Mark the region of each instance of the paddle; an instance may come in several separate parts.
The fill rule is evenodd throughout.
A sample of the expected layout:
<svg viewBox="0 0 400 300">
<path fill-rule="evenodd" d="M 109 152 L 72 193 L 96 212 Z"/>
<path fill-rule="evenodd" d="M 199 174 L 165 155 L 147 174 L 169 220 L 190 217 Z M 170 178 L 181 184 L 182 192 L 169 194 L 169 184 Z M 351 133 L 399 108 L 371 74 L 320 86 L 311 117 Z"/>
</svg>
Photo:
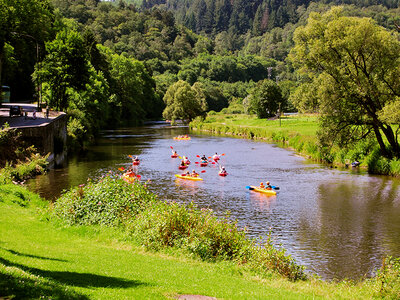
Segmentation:
<svg viewBox="0 0 400 300">
<path fill-rule="evenodd" d="M 202 170 L 201 173 L 205 173 L 206 171 L 207 170 Z"/>
<path fill-rule="evenodd" d="M 246 188 L 250 190 L 254 190 L 254 188 L 250 186 L 246 186 Z"/>
<path fill-rule="evenodd" d="M 117 169 L 120 171 L 124 171 L 125 170 L 124 167 L 121 167 Z"/>
</svg>

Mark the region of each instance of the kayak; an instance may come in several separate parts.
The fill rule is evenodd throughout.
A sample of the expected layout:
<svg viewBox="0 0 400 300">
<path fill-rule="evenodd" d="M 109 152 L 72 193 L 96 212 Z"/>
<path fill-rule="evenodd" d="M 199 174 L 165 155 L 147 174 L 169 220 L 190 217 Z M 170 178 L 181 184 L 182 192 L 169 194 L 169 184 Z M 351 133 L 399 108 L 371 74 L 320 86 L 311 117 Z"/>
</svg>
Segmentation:
<svg viewBox="0 0 400 300">
<path fill-rule="evenodd" d="M 184 138 L 186 137 L 173 137 L 174 140 L 190 140 L 191 138 L 190 137 Z"/>
<path fill-rule="evenodd" d="M 194 177 L 186 175 L 176 174 L 175 173 L 175 177 L 183 179 L 191 180 L 196 181 L 202 181 L 203 179 L 199 177 Z"/>
<path fill-rule="evenodd" d="M 229 174 L 226 172 L 223 173 L 219 172 L 219 174 L 218 172 L 219 176 L 226 176 Z"/>
<path fill-rule="evenodd" d="M 185 169 L 189 167 L 187 165 L 183 166 L 181 164 L 178 168 L 182 170 L 184 170 Z"/>
<path fill-rule="evenodd" d="M 208 162 L 200 162 L 200 167 L 204 167 L 208 165 Z"/>
<path fill-rule="evenodd" d="M 124 175 L 123 174 L 122 179 L 128 183 L 134 183 L 135 180 L 140 180 L 140 177 L 134 176 Z"/>
<path fill-rule="evenodd" d="M 218 157 L 213 157 L 213 160 L 216 161 L 220 160 L 220 158 Z"/>
<path fill-rule="evenodd" d="M 177 158 L 179 156 L 177 155 L 171 155 L 171 158 Z"/>
<path fill-rule="evenodd" d="M 139 165 L 140 163 L 140 161 L 133 161 L 132 164 L 135 165 Z"/>
<path fill-rule="evenodd" d="M 275 195 L 277 194 L 276 191 L 275 191 L 271 189 L 259 188 L 254 186 L 250 186 L 249 189 L 250 190 L 254 190 L 254 191 L 270 195 Z"/>
</svg>

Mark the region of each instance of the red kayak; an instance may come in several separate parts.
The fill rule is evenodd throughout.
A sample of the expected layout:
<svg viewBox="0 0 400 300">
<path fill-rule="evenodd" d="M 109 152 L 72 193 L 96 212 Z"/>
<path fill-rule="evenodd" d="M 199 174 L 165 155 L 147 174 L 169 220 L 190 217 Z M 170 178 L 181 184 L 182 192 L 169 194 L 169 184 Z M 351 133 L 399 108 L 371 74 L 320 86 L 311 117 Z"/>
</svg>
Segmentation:
<svg viewBox="0 0 400 300">
<path fill-rule="evenodd" d="M 189 167 L 187 165 L 183 166 L 181 165 L 180 164 L 179 169 L 183 170 Z"/>
<path fill-rule="evenodd" d="M 201 162 L 200 165 L 200 167 L 204 167 L 208 165 L 208 163 L 206 162 Z"/>
<path fill-rule="evenodd" d="M 226 176 L 229 174 L 226 172 L 222 172 L 224 173 L 219 172 L 219 176 Z"/>
<path fill-rule="evenodd" d="M 140 161 L 133 161 L 132 164 L 135 165 L 139 165 L 140 163 Z"/>
<path fill-rule="evenodd" d="M 171 158 L 177 158 L 179 156 L 177 155 L 171 155 Z"/>
</svg>

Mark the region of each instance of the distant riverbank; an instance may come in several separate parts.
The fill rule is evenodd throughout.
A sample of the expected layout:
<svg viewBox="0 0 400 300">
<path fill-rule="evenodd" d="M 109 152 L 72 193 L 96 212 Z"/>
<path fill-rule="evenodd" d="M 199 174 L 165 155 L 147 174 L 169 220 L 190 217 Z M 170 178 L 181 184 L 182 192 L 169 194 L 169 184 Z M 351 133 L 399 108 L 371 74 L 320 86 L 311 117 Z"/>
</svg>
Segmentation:
<svg viewBox="0 0 400 300">
<path fill-rule="evenodd" d="M 279 119 L 258 119 L 254 116 L 244 115 L 231 115 L 219 113 L 208 114 L 205 120 L 196 119 L 189 124 L 190 128 L 195 131 L 202 131 L 220 135 L 228 135 L 276 143 L 280 146 L 292 148 L 300 154 L 315 161 L 331 164 L 333 166 L 350 167 L 353 162 L 360 162 L 359 167 L 367 169 L 369 173 L 394 176 L 400 176 L 400 161 L 396 160 L 388 160 L 380 155 L 379 148 L 375 141 L 368 139 L 362 140 L 352 147 L 348 149 L 342 149 L 335 146 L 329 149 L 325 147 L 320 146 L 317 138 L 318 124 L 318 115 L 314 114 L 304 114 L 284 116 Z"/>
</svg>

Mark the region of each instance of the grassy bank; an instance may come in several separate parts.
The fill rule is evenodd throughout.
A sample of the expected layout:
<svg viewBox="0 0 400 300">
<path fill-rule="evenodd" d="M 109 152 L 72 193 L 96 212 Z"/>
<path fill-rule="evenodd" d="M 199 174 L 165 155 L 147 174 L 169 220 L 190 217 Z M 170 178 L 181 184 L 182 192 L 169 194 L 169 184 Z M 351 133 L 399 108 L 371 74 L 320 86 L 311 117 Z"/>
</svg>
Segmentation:
<svg viewBox="0 0 400 300">
<path fill-rule="evenodd" d="M 328 163 L 337 166 L 348 166 L 355 161 L 359 161 L 362 168 L 366 168 L 371 174 L 379 174 L 395 176 L 400 176 L 400 160 L 389 160 L 381 156 L 378 145 L 374 139 L 365 139 L 352 146 L 347 149 L 335 147 L 329 148 L 321 146 L 316 135 L 318 128 L 318 115 L 303 115 L 285 116 L 277 120 L 258 119 L 254 116 L 244 115 L 229 115 L 214 112 L 208 115 L 205 120 L 197 119 L 190 123 L 190 129 L 195 130 L 209 132 L 215 134 L 230 135 L 276 143 L 281 146 L 285 147 L 289 147 L 308 158 L 320 162 Z"/>
<path fill-rule="evenodd" d="M 293 281 L 269 271 L 268 276 L 260 276 L 247 267 L 228 260 L 216 260 L 212 263 L 188 255 L 184 249 L 177 247 L 163 248 L 156 252 L 147 250 L 140 246 L 136 235 L 131 235 L 125 227 L 117 226 L 112 227 L 101 225 L 65 225 L 65 221 L 53 217 L 53 213 L 48 211 L 48 204 L 44 202 L 36 195 L 16 185 L 1 185 L 0 190 L 0 234 L 1 238 L 0 251 L 0 297 L 6 296 L 19 298 L 92 299 L 114 298 L 123 299 L 150 299 L 173 298 L 181 294 L 204 295 L 227 299 L 365 299 L 385 297 L 394 299 L 399 296 L 399 264 L 387 263 L 381 277 L 355 284 L 349 282 L 329 283 L 314 279 Z"/>
</svg>

